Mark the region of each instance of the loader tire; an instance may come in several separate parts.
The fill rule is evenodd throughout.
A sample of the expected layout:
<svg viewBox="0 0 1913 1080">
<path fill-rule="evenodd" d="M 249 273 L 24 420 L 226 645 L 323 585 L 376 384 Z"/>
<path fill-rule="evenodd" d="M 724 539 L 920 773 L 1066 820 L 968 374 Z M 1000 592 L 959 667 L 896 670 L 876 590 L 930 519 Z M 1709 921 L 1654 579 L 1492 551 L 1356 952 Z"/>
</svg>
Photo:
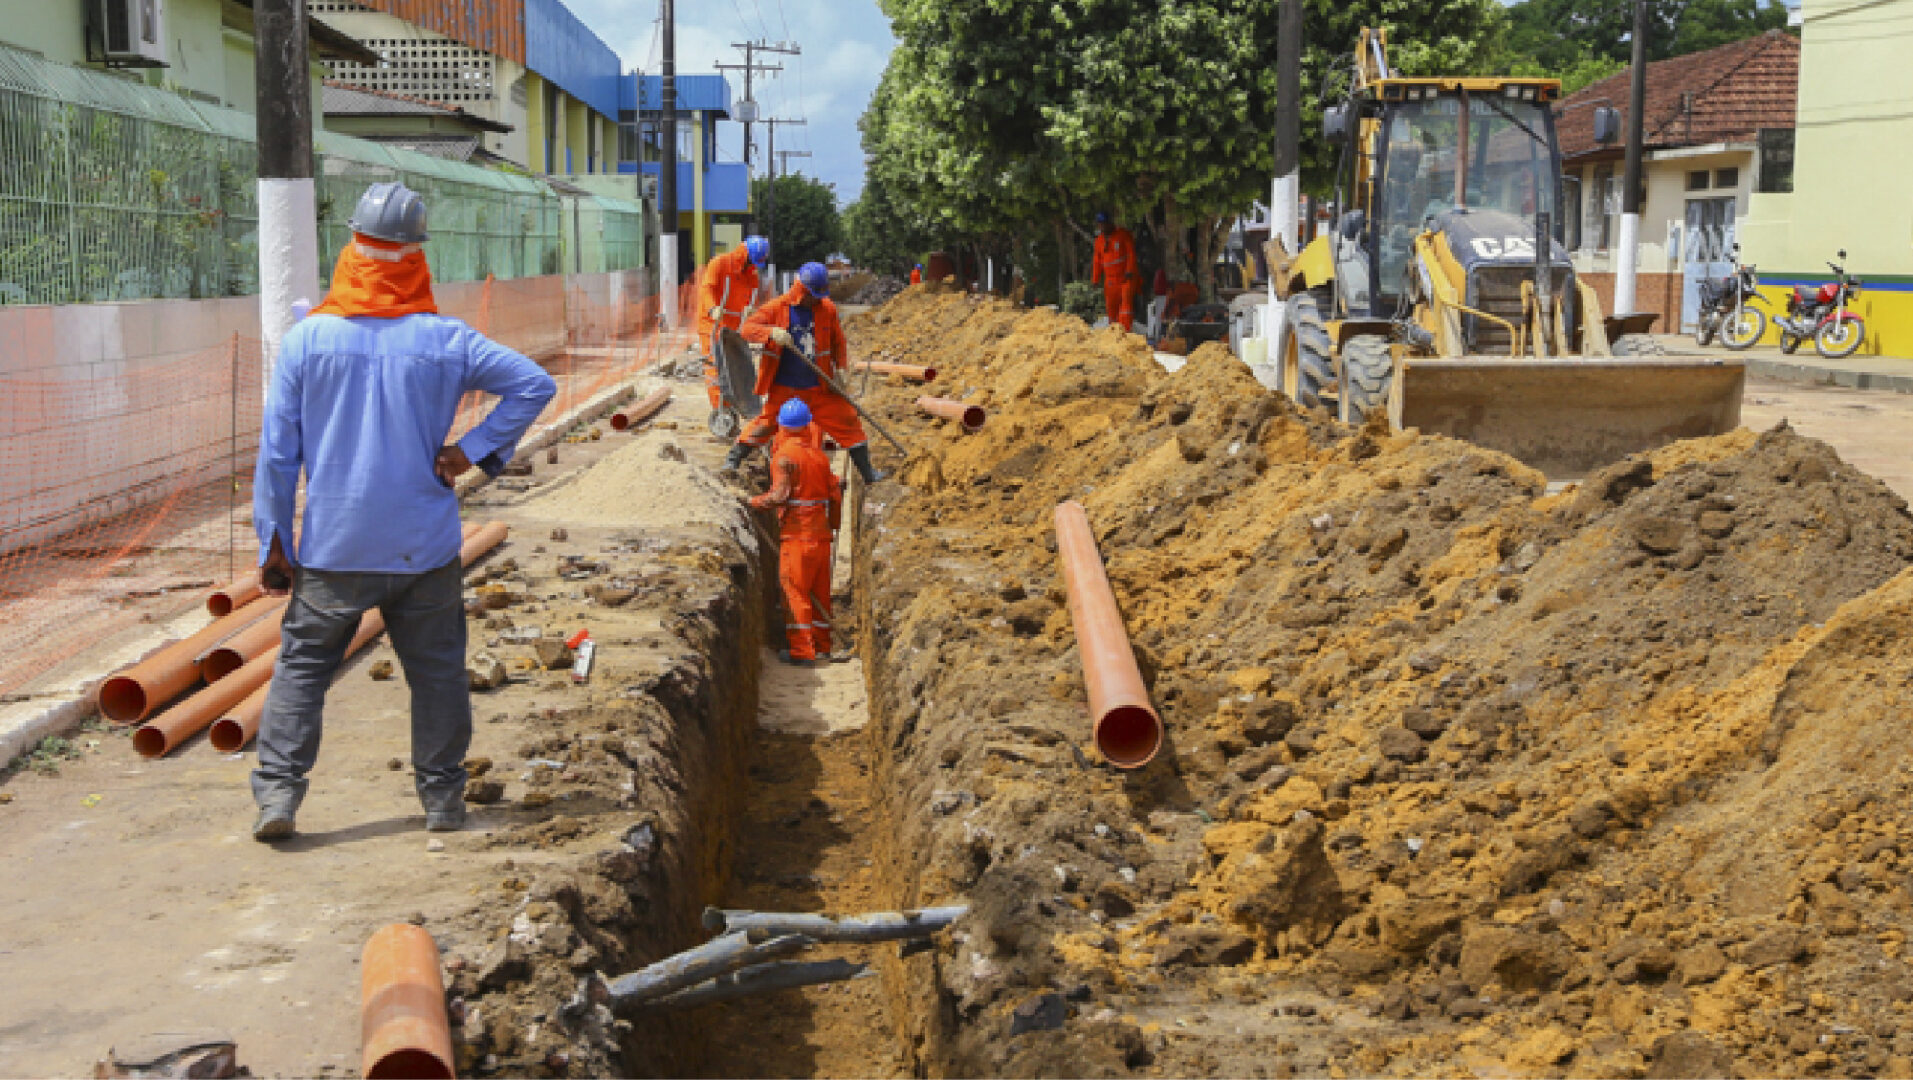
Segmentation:
<svg viewBox="0 0 1913 1080">
<path fill-rule="evenodd" d="M 1665 348 L 1657 338 L 1647 334 L 1624 334 L 1614 340 L 1611 346 L 1611 353 L 1617 357 L 1662 357 L 1667 355 Z"/>
<path fill-rule="evenodd" d="M 1344 343 L 1341 353 L 1342 374 L 1341 385 L 1341 420 L 1351 424 L 1361 424 L 1372 412 L 1386 412 L 1394 370 L 1394 365 L 1387 336 L 1366 334 L 1351 337 Z"/>
<path fill-rule="evenodd" d="M 1320 407 L 1322 393 L 1333 380 L 1333 342 L 1327 331 L 1316 298 L 1307 292 L 1298 292 L 1287 298 L 1279 357 L 1286 362 L 1288 348 L 1292 343 L 1297 355 L 1296 402 L 1306 407 Z"/>
</svg>

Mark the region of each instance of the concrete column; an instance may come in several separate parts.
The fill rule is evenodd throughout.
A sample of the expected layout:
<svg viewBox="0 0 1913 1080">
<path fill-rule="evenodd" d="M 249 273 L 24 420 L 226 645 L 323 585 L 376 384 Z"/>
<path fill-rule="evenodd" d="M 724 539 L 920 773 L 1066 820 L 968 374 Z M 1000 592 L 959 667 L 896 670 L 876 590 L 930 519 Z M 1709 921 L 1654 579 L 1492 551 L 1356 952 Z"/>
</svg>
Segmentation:
<svg viewBox="0 0 1913 1080">
<path fill-rule="evenodd" d="M 707 165 L 706 114 L 701 111 L 693 113 L 694 137 L 694 156 L 693 181 L 694 203 L 693 230 L 693 256 L 697 265 L 701 266 L 711 259 L 711 241 L 709 216 L 706 211 L 705 184 Z"/>
</svg>

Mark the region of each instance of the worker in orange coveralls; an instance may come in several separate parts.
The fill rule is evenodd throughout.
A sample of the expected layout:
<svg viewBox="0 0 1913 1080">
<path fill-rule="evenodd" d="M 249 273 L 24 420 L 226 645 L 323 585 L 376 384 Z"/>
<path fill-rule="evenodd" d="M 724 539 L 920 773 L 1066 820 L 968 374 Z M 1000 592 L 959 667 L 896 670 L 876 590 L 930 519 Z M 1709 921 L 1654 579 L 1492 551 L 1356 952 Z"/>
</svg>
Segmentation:
<svg viewBox="0 0 1913 1080">
<path fill-rule="evenodd" d="M 914 266 L 909 279 L 911 285 L 918 285 L 922 283 L 924 271 L 921 263 Z"/>
<path fill-rule="evenodd" d="M 782 404 L 778 413 L 778 431 L 771 465 L 772 490 L 751 500 L 753 509 L 778 509 L 781 533 L 779 578 L 790 620 L 786 627 L 788 648 L 778 654 L 783 662 L 803 666 L 814 660 L 846 660 L 848 655 L 831 655 L 831 565 L 834 534 L 841 522 L 842 489 L 821 446 L 822 435 L 804 401 L 793 397 Z"/>
<path fill-rule="evenodd" d="M 829 274 L 823 264 L 812 262 L 800 267 L 797 283 L 784 295 L 759 308 L 744 323 L 741 332 L 747 341 L 763 346 L 755 392 L 764 398 L 763 412 L 747 426 L 726 458 L 725 471 L 734 473 L 751 449 L 767 445 L 777 427 L 776 418 L 784 402 L 800 398 L 807 406 L 813 422 L 829 438 L 846 450 L 866 483 L 875 483 L 884 477 L 872 467 L 865 432 L 853 405 L 826 385 L 802 356 L 807 354 L 823 372 L 835 378 L 848 367 L 848 345 L 834 305 L 829 299 Z"/>
<path fill-rule="evenodd" d="M 1096 221 L 1100 234 L 1094 242 L 1092 284 L 1099 281 L 1104 285 L 1107 317 L 1111 323 L 1129 332 L 1133 324 L 1134 308 L 1132 280 L 1137 274 L 1136 242 L 1131 231 L 1115 225 L 1109 212 L 1097 212 Z"/>
<path fill-rule="evenodd" d="M 710 407 L 716 411 L 722 404 L 713 344 L 720 326 L 737 329 L 757 295 L 760 285 L 759 270 L 767 262 L 770 251 L 768 240 L 760 236 L 751 236 L 741 246 L 708 262 L 701 276 L 697 314 L 697 331 L 704 360 L 704 373 Z"/>
</svg>

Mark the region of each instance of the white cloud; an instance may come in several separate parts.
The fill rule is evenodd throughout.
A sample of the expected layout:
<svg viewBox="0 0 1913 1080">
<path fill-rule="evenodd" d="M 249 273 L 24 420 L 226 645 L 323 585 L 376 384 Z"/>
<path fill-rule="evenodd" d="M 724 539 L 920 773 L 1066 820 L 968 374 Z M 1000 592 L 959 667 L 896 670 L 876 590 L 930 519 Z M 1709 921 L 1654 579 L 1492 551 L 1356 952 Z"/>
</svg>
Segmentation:
<svg viewBox="0 0 1913 1080">
<path fill-rule="evenodd" d="M 862 187 L 863 160 L 856 123 L 876 85 L 894 42 L 874 0 L 701 0 L 676 6 L 677 69 L 682 74 L 713 73 L 715 62 L 742 63 L 743 55 L 731 43 L 766 38 L 774 42 L 788 37 L 804 49 L 803 57 L 765 57 L 763 61 L 783 64 L 783 73 L 757 76 L 754 91 L 764 116 L 807 120 L 807 125 L 779 128 L 779 149 L 810 150 L 812 158 L 790 160 L 791 167 L 834 184 L 844 202 L 853 199 Z M 566 0 L 573 12 L 619 54 L 626 70 L 656 71 L 658 0 Z M 719 153 L 728 160 L 741 160 L 742 125 L 720 124 Z M 759 175 L 765 165 L 766 131 L 755 128 Z M 732 82 L 734 99 L 742 97 L 742 72 L 725 72 Z"/>
</svg>

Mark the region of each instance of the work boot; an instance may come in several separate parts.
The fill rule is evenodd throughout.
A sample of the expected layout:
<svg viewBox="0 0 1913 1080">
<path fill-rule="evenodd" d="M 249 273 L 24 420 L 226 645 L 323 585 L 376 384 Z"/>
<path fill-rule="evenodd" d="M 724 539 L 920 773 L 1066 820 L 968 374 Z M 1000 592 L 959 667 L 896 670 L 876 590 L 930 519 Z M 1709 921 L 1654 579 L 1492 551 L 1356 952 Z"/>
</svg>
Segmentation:
<svg viewBox="0 0 1913 1080">
<path fill-rule="evenodd" d="M 461 830 L 466 823 L 467 813 L 465 806 L 462 802 L 454 802 L 435 809 L 428 807 L 426 817 L 426 829 L 431 832 L 453 832 Z"/>
<path fill-rule="evenodd" d="M 255 841 L 268 842 L 292 838 L 296 831 L 294 810 L 281 806 L 269 806 L 261 809 L 253 827 L 252 834 Z"/>
<path fill-rule="evenodd" d="M 781 662 L 787 665 L 807 668 L 812 666 L 812 660 L 794 657 L 790 650 L 785 649 L 778 652 L 778 657 Z"/>
<path fill-rule="evenodd" d="M 874 468 L 870 458 L 869 448 L 867 444 L 849 449 L 848 453 L 850 458 L 866 485 L 872 485 L 886 478 L 886 474 Z"/>
<path fill-rule="evenodd" d="M 727 475 L 734 475 L 741 467 L 748 453 L 750 448 L 741 443 L 734 443 L 728 453 L 721 471 Z"/>
</svg>

